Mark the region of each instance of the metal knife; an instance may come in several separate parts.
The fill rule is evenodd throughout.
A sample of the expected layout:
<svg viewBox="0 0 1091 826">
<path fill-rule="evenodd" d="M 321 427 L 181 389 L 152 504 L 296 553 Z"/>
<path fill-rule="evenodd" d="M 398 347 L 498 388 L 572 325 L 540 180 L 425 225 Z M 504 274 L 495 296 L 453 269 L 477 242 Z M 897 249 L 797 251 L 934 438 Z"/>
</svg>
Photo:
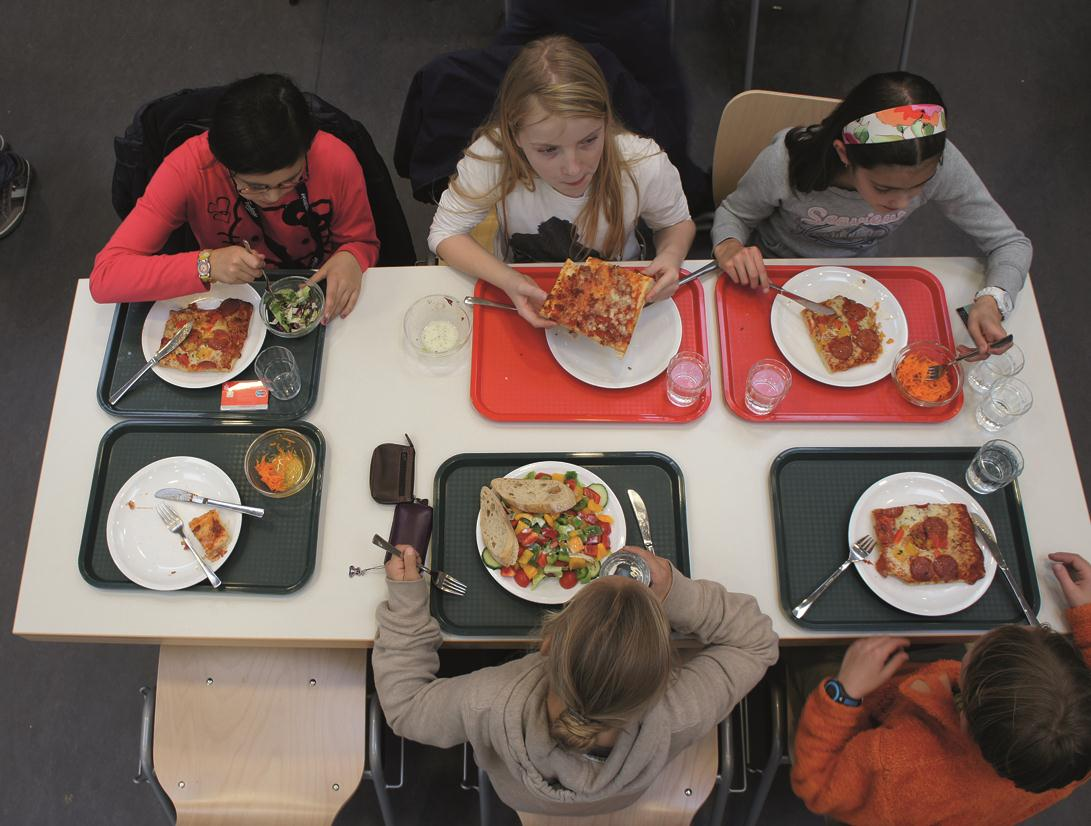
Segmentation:
<svg viewBox="0 0 1091 826">
<path fill-rule="evenodd" d="M 187 338 L 192 330 L 193 322 L 188 322 L 164 345 L 120 388 L 110 396 L 109 401 L 111 405 L 116 404 L 144 374 L 175 349 Z"/>
<path fill-rule="evenodd" d="M 656 553 L 652 539 L 652 534 L 646 506 L 640 494 L 634 490 L 628 489 L 628 496 L 633 507 L 636 518 L 642 537 L 645 548 L 655 556 Z"/>
<path fill-rule="evenodd" d="M 1014 578 L 1009 567 L 987 525 L 977 516 L 971 513 L 971 519 L 975 527 L 975 535 L 978 541 L 986 547 L 994 558 L 1005 577 L 1021 608 L 1030 626 L 1040 626 L 1041 624 L 1022 592 Z"/>
<path fill-rule="evenodd" d="M 800 304 L 806 308 L 817 314 L 827 316 L 836 314 L 834 310 L 824 305 L 803 297 L 793 292 L 787 290 L 775 284 L 770 283 L 769 287 L 786 297 Z"/>
<path fill-rule="evenodd" d="M 183 502 L 188 502 L 201 505 L 209 505 L 235 511 L 258 518 L 264 517 L 264 509 L 260 508 L 227 502 L 206 497 L 176 488 L 164 488 L 156 491 L 154 496 L 159 499 Z"/>
</svg>

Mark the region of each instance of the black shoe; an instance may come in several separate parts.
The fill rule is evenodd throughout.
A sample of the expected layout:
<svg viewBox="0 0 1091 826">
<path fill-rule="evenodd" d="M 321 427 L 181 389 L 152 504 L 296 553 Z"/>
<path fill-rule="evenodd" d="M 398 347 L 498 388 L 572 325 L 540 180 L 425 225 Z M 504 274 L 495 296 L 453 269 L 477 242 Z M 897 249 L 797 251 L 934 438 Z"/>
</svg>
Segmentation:
<svg viewBox="0 0 1091 826">
<path fill-rule="evenodd" d="M 31 167 L 29 161 L 18 156 L 11 155 L 16 159 L 17 167 L 13 180 L 0 190 L 0 238 L 5 237 L 13 231 L 25 212 L 31 175 Z"/>
</svg>

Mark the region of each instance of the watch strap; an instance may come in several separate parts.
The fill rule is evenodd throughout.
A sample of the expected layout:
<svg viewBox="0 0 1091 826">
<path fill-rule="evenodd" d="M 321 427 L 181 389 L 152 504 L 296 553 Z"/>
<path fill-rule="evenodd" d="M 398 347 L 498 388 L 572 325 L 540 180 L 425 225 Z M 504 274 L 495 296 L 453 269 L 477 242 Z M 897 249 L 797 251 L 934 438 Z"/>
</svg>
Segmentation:
<svg viewBox="0 0 1091 826">
<path fill-rule="evenodd" d="M 825 692 L 833 701 L 845 706 L 854 708 L 862 705 L 862 700 L 848 695 L 840 681 L 835 678 L 829 678 L 824 685 Z"/>
<path fill-rule="evenodd" d="M 996 302 L 1003 321 L 1006 320 L 1014 308 L 1014 303 L 1008 291 L 1000 287 L 992 286 L 987 286 L 975 293 L 975 300 L 981 297 L 986 296 L 992 297 Z"/>
<path fill-rule="evenodd" d="M 199 280 L 206 285 L 210 285 L 212 280 L 211 273 L 211 263 L 210 258 L 211 254 L 211 250 L 206 249 L 199 252 L 197 260 L 197 272 Z"/>
</svg>

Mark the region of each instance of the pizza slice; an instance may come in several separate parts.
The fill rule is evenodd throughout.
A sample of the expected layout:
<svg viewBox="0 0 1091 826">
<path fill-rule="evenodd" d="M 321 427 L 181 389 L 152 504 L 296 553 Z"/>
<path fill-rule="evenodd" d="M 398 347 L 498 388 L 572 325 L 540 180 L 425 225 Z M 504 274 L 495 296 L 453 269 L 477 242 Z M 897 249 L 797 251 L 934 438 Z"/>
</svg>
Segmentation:
<svg viewBox="0 0 1091 826">
<path fill-rule="evenodd" d="M 841 372 L 857 366 L 878 361 L 883 349 L 883 333 L 873 309 L 840 294 L 820 303 L 833 309 L 837 315 L 821 315 L 807 309 L 802 310 L 802 314 L 813 342 L 827 369 L 831 372 Z"/>
<path fill-rule="evenodd" d="M 251 317 L 254 309 L 251 303 L 235 298 L 227 298 L 218 307 L 211 309 L 200 309 L 194 304 L 170 311 L 164 330 L 160 346 L 165 345 L 175 333 L 188 322 L 193 321 L 193 328 L 190 334 L 178 347 L 159 362 L 160 366 L 190 371 L 230 371 L 240 356 L 248 334 Z"/>
<path fill-rule="evenodd" d="M 613 350 L 621 357 L 626 353 L 648 293 L 655 281 L 651 277 L 596 258 L 589 258 L 582 265 L 567 259 L 540 312 L 542 317 L 556 322 Z"/>
<path fill-rule="evenodd" d="M 879 544 L 879 555 L 874 567 L 883 576 L 893 576 L 910 584 L 938 583 L 960 581 L 971 584 L 984 577 L 984 557 L 975 539 L 973 526 L 967 507 L 962 504 L 938 504 L 932 503 L 880 509 L 871 512 L 876 538 Z"/>
<path fill-rule="evenodd" d="M 204 550 L 205 556 L 209 561 L 216 561 L 226 553 L 230 537 L 216 510 L 210 510 L 193 519 L 189 523 L 189 528 Z"/>
</svg>

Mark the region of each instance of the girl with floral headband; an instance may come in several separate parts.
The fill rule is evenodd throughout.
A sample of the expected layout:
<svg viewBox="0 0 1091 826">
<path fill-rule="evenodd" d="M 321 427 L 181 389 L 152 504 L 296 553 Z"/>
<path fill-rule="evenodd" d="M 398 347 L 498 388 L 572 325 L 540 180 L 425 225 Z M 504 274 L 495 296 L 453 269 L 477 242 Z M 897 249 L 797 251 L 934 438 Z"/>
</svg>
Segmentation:
<svg viewBox="0 0 1091 826">
<path fill-rule="evenodd" d="M 902 71 L 872 75 L 851 90 L 839 106 L 820 124 L 778 132 L 716 212 L 712 235 L 716 260 L 734 282 L 767 289 L 768 277 L 762 259 L 868 256 L 921 205 L 933 201 L 945 216 L 971 236 L 987 258 L 985 286 L 977 294 L 969 316 L 968 328 L 982 358 L 992 343 L 1006 335 L 1003 325 L 1029 270 L 1032 245 L 991 196 L 966 159 L 947 138 L 947 116 L 940 93 L 926 79 Z"/>
</svg>

